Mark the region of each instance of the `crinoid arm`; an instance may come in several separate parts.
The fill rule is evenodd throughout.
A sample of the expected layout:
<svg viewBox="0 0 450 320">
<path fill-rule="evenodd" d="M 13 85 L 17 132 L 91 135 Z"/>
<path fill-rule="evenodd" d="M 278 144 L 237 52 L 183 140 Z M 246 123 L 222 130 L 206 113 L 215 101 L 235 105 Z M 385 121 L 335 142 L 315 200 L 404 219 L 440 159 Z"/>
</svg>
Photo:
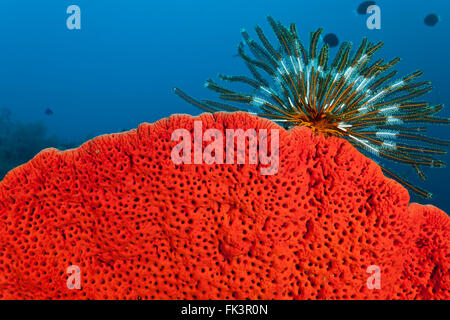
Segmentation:
<svg viewBox="0 0 450 320">
<path fill-rule="evenodd" d="M 299 38 L 295 24 L 286 27 L 269 16 L 268 21 L 277 39 L 276 47 L 271 43 L 258 25 L 255 29 L 259 42 L 255 41 L 245 29 L 241 31 L 244 41 L 239 45 L 238 54 L 250 71 L 250 76 L 238 76 L 220 75 L 219 78 L 225 83 L 239 83 L 251 88 L 246 92 L 239 92 L 225 87 L 211 80 L 205 82 L 205 87 L 216 92 L 224 103 L 205 100 L 198 101 L 175 87 L 175 93 L 188 102 L 209 112 L 222 111 L 246 111 L 272 120 L 287 128 L 300 125 L 310 127 L 314 132 L 343 137 L 366 155 L 411 166 L 421 179 L 425 179 L 423 167 L 445 167 L 444 162 L 437 157 L 445 154 L 450 141 L 435 139 L 424 134 L 426 125 L 435 124 L 450 124 L 450 119 L 435 116 L 444 107 L 440 105 L 432 106 L 416 99 L 431 90 L 431 83 L 417 80 L 423 73 L 419 70 L 401 78 L 395 78 L 397 72 L 391 68 L 399 62 L 399 57 L 385 63 L 382 59 L 373 61 L 374 54 L 383 46 L 383 42 L 373 43 L 364 38 L 356 50 L 352 50 L 352 43 L 343 42 L 333 60 L 329 62 L 329 49 L 326 43 L 319 50 L 319 39 L 322 29 L 311 33 L 308 50 L 304 47 Z M 384 172 L 420 196 L 431 197 L 430 193 L 408 182 L 391 170 L 382 167 Z"/>
</svg>

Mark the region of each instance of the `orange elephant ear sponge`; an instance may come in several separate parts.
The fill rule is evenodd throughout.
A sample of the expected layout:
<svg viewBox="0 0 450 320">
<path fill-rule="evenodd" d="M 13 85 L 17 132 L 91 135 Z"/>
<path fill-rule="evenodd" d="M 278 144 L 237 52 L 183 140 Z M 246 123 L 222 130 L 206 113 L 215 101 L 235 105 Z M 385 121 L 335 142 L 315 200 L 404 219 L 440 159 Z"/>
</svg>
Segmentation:
<svg viewBox="0 0 450 320">
<path fill-rule="evenodd" d="M 287 131 L 269 121 L 243 113 L 217 113 L 195 117 L 176 115 L 125 133 L 100 136 L 75 149 L 61 152 L 54 149 L 44 150 L 28 163 L 11 171 L 0 184 L 0 299 L 450 299 L 449 248 L 450 225 L 448 215 L 434 207 L 409 204 L 409 193 L 396 182 L 386 178 L 376 164 L 359 153 L 345 140 L 316 135 L 306 127 Z M 275 174 L 261 174 L 262 165 L 247 158 L 245 163 L 206 164 L 203 158 L 201 164 L 175 164 L 172 160 L 172 151 L 179 141 L 172 141 L 172 133 L 180 127 L 194 133 L 194 121 L 201 121 L 203 132 L 214 127 L 226 136 L 226 129 L 276 129 L 279 133 L 279 168 Z M 201 146 L 204 150 L 211 142 L 203 141 Z"/>
</svg>

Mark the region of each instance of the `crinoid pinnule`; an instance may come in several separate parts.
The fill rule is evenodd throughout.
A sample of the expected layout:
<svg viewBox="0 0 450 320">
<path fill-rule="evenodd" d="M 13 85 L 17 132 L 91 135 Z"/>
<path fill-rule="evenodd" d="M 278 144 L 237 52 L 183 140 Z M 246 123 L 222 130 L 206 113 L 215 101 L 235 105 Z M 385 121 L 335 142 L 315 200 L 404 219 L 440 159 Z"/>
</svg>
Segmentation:
<svg viewBox="0 0 450 320">
<path fill-rule="evenodd" d="M 220 98 L 233 104 L 205 100 L 197 101 L 176 87 L 174 92 L 190 103 L 207 111 L 246 111 L 272 120 L 287 128 L 300 125 L 309 127 L 316 132 L 345 138 L 363 153 L 371 157 L 375 156 L 396 162 L 411 165 L 422 179 L 426 179 L 422 167 L 443 167 L 445 163 L 435 157 L 447 153 L 442 147 L 450 145 L 450 141 L 434 139 L 423 134 L 427 129 L 422 125 L 433 124 L 450 124 L 450 119 L 434 116 L 443 108 L 442 104 L 432 106 L 425 102 L 415 100 L 432 89 L 430 82 L 420 82 L 416 80 L 423 73 L 419 71 L 395 80 L 396 70 L 388 72 L 400 59 L 396 58 L 386 63 L 381 59 L 371 61 L 374 54 L 383 46 L 383 42 L 373 43 L 364 38 L 356 51 L 352 51 L 352 44 L 347 42 L 342 43 L 333 61 L 329 64 L 328 45 L 324 44 L 319 51 L 318 44 L 322 28 L 311 34 L 309 47 L 307 51 L 299 39 L 295 24 L 292 24 L 287 28 L 269 16 L 268 21 L 272 28 L 278 41 L 276 49 L 269 41 L 260 27 L 254 28 L 261 44 L 254 41 L 244 29 L 242 33 L 244 41 L 239 45 L 238 52 L 249 70 L 252 76 L 239 76 L 219 75 L 220 79 L 226 82 L 242 83 L 251 87 L 250 92 L 242 93 L 224 87 L 209 78 L 204 86 L 218 93 Z M 402 178 L 391 170 L 381 166 L 384 172 L 418 194 L 424 197 L 431 197 L 431 193 L 420 188 Z M 244 48 L 249 49 L 251 57 Z"/>
</svg>

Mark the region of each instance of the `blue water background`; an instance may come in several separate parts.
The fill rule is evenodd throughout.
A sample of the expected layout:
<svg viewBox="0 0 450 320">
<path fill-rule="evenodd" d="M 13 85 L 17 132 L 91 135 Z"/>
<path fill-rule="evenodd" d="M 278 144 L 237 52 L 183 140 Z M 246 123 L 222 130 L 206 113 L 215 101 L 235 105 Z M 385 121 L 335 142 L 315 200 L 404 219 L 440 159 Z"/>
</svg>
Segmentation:
<svg viewBox="0 0 450 320">
<path fill-rule="evenodd" d="M 38 1 L 2 0 L 0 6 L 0 107 L 11 108 L 13 119 L 25 122 L 43 121 L 51 134 L 70 140 L 82 141 L 88 137 L 134 128 L 143 122 L 153 122 L 176 113 L 199 114 L 200 111 L 182 101 L 172 93 L 172 88 L 177 85 L 197 97 L 213 97 L 203 86 L 203 81 L 220 73 L 239 74 L 247 72 L 243 63 L 234 56 L 241 38 L 239 31 L 242 27 L 250 31 L 258 24 L 270 35 L 270 29 L 264 17 L 271 15 L 285 23 L 296 22 L 304 44 L 308 42 L 309 32 L 320 27 L 337 35 L 341 41 L 352 41 L 356 46 L 364 35 L 373 41 L 382 41 L 386 44 L 377 56 L 389 60 L 397 56 L 403 59 L 397 66 L 400 76 L 419 69 L 424 71 L 423 79 L 432 81 L 435 88 L 426 98 L 433 103 L 444 103 L 450 108 L 449 74 L 450 68 L 450 40 L 448 36 L 450 20 L 450 2 L 441 0 L 413 1 L 376 1 L 381 9 L 381 30 L 369 30 L 366 26 L 367 16 L 356 15 L 356 9 L 360 1 L 296 1 L 191 0 L 154 1 L 122 0 L 42 0 Z M 436 193 L 431 201 L 418 200 L 422 203 L 432 203 L 450 213 L 450 199 L 448 189 L 450 168 L 429 170 L 429 181 L 422 185 Z M 75 3 L 81 8 L 82 30 L 68 30 L 66 26 L 66 7 Z M 428 27 L 422 22 L 427 13 L 437 13 L 441 19 L 435 27 Z M 450 139 L 450 127 L 441 126 L 431 130 L 435 135 Z M 55 113 L 50 116 L 44 113 L 48 107 Z M 450 110 L 444 109 L 442 116 L 450 116 Z"/>
</svg>

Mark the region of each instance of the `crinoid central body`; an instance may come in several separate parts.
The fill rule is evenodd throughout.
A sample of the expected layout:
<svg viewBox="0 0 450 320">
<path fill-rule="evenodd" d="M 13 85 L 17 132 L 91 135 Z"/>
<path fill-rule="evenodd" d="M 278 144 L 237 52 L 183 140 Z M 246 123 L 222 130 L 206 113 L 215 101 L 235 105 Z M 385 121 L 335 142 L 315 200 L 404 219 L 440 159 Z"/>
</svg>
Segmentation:
<svg viewBox="0 0 450 320">
<path fill-rule="evenodd" d="M 261 44 L 252 39 L 246 31 L 242 31 L 244 42 L 239 45 L 239 54 L 248 68 L 252 76 L 237 76 L 219 75 L 222 80 L 228 82 L 243 83 L 251 87 L 250 92 L 240 92 L 223 87 L 210 79 L 204 84 L 207 88 L 219 93 L 222 100 L 233 102 L 233 104 L 205 100 L 197 101 L 176 87 L 174 92 L 190 103 L 207 111 L 246 111 L 272 120 L 287 128 L 298 125 L 310 127 L 315 132 L 345 138 L 363 153 L 371 157 L 375 156 L 399 163 L 411 165 L 421 178 L 425 179 L 423 167 L 443 167 L 445 163 L 435 157 L 447 152 L 437 146 L 448 146 L 450 142 L 446 140 L 439 140 L 424 135 L 426 124 L 450 124 L 449 119 L 434 116 L 442 109 L 442 105 L 431 106 L 427 102 L 417 101 L 418 97 L 430 91 L 432 85 L 428 82 L 419 82 L 415 80 L 423 73 L 419 71 L 395 80 L 396 71 L 387 72 L 401 59 L 396 58 L 387 63 L 380 59 L 373 62 L 371 57 L 383 46 L 382 42 L 372 44 L 365 38 L 353 53 L 351 43 L 344 42 L 332 62 L 329 65 L 328 44 L 324 44 L 319 51 L 318 44 L 322 28 L 312 33 L 308 50 L 306 50 L 299 39 L 295 24 L 291 24 L 288 28 L 268 16 L 269 21 L 278 41 L 277 49 L 270 42 L 258 25 L 255 30 Z M 397 175 L 393 171 L 381 166 L 384 172 L 418 194 L 424 197 L 431 197 L 431 193 L 416 186 Z M 246 53 L 245 47 L 251 52 L 252 57 Z"/>
<path fill-rule="evenodd" d="M 301 114 L 296 114 L 292 115 L 291 122 L 296 125 L 304 126 L 308 127 L 317 133 L 323 133 L 321 134 L 331 135 L 342 136 L 341 130 L 345 130 L 345 126 L 343 126 L 338 122 L 336 120 L 331 113 L 321 111 L 317 112 L 318 111 L 311 110 L 307 117 Z"/>
</svg>

